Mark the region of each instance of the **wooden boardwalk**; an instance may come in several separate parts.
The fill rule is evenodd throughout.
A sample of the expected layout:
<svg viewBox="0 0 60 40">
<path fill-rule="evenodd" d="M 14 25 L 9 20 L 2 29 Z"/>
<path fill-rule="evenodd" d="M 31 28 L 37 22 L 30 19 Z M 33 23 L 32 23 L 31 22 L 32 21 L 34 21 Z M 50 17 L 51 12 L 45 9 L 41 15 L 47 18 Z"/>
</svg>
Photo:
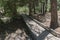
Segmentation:
<svg viewBox="0 0 60 40">
<path fill-rule="evenodd" d="M 32 18 L 32 20 L 29 16 L 25 15 L 22 15 L 23 18 L 26 24 L 34 35 L 33 37 L 37 38 L 34 40 L 60 40 L 60 34 L 59 34 L 53 30 L 45 26 L 43 26 L 43 24 L 36 20 Z"/>
</svg>

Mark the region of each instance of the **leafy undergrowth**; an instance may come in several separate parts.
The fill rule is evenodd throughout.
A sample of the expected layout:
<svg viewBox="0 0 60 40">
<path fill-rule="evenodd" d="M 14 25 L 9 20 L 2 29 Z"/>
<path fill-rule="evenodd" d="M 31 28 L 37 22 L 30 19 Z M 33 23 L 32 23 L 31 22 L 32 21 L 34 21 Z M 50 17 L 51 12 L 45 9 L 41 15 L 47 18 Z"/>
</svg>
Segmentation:
<svg viewBox="0 0 60 40">
<path fill-rule="evenodd" d="M 28 33 L 27 35 L 24 29 L 25 26 L 26 28 L 26 26 L 21 18 L 18 19 L 14 18 L 16 19 L 12 19 L 14 20 L 9 23 L 4 23 L 6 24 L 2 23 L 0 26 L 0 40 L 29 40 L 30 38 L 28 35 Z"/>
</svg>

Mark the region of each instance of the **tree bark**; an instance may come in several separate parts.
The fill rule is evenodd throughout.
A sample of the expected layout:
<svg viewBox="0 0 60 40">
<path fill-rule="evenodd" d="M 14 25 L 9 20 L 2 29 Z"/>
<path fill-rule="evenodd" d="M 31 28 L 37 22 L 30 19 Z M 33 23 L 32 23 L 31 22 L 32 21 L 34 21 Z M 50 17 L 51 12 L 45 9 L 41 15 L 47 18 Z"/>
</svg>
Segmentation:
<svg viewBox="0 0 60 40">
<path fill-rule="evenodd" d="M 50 0 L 51 2 L 51 22 L 50 27 L 54 29 L 58 27 L 58 20 L 57 9 L 57 0 Z"/>
<path fill-rule="evenodd" d="M 32 13 L 32 4 L 31 0 L 29 2 L 29 14 L 31 17 Z"/>
<path fill-rule="evenodd" d="M 45 15 L 47 11 L 47 6 L 48 0 L 45 0 Z"/>
<path fill-rule="evenodd" d="M 35 7 L 35 1 L 33 1 L 33 4 L 34 14 L 36 14 Z"/>
<path fill-rule="evenodd" d="M 41 2 L 41 12 L 44 17 L 45 15 L 46 12 L 45 11 L 46 7 L 45 9 L 46 5 L 46 2 L 44 1 L 45 2 Z"/>
<path fill-rule="evenodd" d="M 13 15 L 16 16 L 17 12 L 16 7 L 16 3 L 14 1 L 12 5 Z"/>
</svg>

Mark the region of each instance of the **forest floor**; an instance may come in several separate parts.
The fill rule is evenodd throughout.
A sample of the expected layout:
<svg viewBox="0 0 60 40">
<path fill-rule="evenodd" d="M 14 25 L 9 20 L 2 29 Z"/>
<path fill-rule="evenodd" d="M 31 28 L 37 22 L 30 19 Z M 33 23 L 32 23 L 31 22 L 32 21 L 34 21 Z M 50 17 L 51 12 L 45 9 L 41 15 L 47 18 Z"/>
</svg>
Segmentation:
<svg viewBox="0 0 60 40">
<path fill-rule="evenodd" d="M 32 17 L 43 23 L 45 26 L 50 27 L 51 17 L 51 13 L 48 12 L 44 15 L 46 16 L 44 16 L 40 14 L 41 15 L 37 14 L 32 14 Z M 60 33 L 60 12 L 60 11 L 56 12 L 58 13 L 58 23 L 59 27 L 58 27 L 55 29 L 53 29 L 59 33 Z"/>
<path fill-rule="evenodd" d="M 50 27 L 51 18 L 51 14 L 49 13 L 47 13 L 45 17 L 46 18 L 46 22 L 44 22 L 45 25 L 49 27 Z M 58 32 L 59 34 L 60 32 L 60 11 L 58 11 L 58 21 L 59 27 L 58 27 L 54 30 Z"/>
</svg>

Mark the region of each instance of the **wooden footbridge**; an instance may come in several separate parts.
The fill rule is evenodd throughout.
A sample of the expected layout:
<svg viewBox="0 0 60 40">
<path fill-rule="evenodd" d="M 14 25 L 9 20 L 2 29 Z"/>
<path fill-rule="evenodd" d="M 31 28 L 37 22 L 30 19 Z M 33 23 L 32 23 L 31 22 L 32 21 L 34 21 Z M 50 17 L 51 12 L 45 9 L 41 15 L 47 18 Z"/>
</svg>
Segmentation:
<svg viewBox="0 0 60 40">
<path fill-rule="evenodd" d="M 46 26 L 44 24 L 38 21 L 32 17 L 27 15 L 28 15 L 22 14 L 22 17 L 24 20 L 29 29 L 31 30 L 32 33 L 31 33 L 32 35 L 29 35 L 32 36 L 34 38 L 34 40 L 44 40 L 45 37 L 45 40 L 49 38 L 50 38 L 50 40 L 60 40 L 60 34 L 52 29 Z M 50 38 L 50 37 L 52 37 Z M 52 39 L 51 38 L 52 38 Z"/>
<path fill-rule="evenodd" d="M 23 22 L 24 20 L 23 24 L 24 23 L 28 26 L 24 26 L 25 29 L 23 30 L 26 30 L 27 34 L 30 36 L 31 40 L 60 40 L 60 34 L 47 26 L 34 18 L 31 16 L 25 15 L 27 14 L 23 14 L 21 15 Z M 10 20 L 10 19 L 9 18 L 9 20 Z M 19 21 L 20 21 L 20 20 L 19 19 Z M 18 22 L 17 21 L 17 23 L 18 23 Z M 19 22 L 19 24 L 20 24 L 20 23 Z"/>
</svg>

